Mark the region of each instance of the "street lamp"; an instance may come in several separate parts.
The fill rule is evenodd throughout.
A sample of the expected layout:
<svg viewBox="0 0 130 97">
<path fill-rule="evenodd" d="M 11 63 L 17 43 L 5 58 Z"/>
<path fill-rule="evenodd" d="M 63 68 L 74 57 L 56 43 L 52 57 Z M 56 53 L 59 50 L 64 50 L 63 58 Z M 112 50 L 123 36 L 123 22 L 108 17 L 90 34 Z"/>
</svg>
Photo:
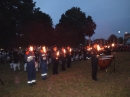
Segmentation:
<svg viewBox="0 0 130 97">
<path fill-rule="evenodd" d="M 117 34 L 117 41 L 119 45 L 119 36 Z M 120 32 L 122 31 L 118 31 L 118 34 L 122 33 Z"/>
</svg>

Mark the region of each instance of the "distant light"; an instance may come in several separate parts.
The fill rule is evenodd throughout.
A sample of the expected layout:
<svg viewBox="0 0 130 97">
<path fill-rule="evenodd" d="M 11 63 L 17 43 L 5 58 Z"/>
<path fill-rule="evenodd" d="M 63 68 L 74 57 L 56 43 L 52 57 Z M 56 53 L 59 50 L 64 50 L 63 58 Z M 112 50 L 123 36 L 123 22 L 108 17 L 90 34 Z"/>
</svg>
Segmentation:
<svg viewBox="0 0 130 97">
<path fill-rule="evenodd" d="M 18 48 L 21 49 L 21 47 Z"/>
<path fill-rule="evenodd" d="M 116 44 L 112 43 L 112 47 L 114 47 L 114 45 Z"/>
<path fill-rule="evenodd" d="M 125 32 L 126 35 L 128 32 Z"/>
<path fill-rule="evenodd" d="M 120 31 L 117 32 L 120 33 Z"/>
</svg>

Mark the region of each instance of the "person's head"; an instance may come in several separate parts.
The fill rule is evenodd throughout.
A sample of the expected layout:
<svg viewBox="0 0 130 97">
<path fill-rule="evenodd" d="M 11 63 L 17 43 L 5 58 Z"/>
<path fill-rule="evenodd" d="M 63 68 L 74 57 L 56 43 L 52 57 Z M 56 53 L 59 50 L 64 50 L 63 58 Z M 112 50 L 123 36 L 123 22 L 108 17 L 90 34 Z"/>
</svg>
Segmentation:
<svg viewBox="0 0 130 97">
<path fill-rule="evenodd" d="M 71 49 L 70 48 L 70 46 L 67 46 L 67 50 Z"/>
<path fill-rule="evenodd" d="M 55 51 L 57 51 L 57 46 L 54 46 L 53 49 Z"/>
<path fill-rule="evenodd" d="M 62 52 L 66 53 L 64 52 L 66 52 L 65 47 L 63 47 L 61 48 Z"/>
</svg>

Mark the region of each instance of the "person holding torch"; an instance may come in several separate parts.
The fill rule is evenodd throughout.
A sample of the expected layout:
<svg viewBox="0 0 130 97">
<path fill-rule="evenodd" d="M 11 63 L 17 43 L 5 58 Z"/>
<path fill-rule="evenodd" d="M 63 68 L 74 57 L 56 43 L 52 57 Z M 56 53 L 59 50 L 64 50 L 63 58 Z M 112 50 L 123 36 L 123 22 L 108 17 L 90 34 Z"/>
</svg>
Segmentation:
<svg viewBox="0 0 130 97">
<path fill-rule="evenodd" d="M 66 57 L 66 51 L 64 47 L 62 47 L 61 50 L 60 56 L 61 66 L 61 70 L 63 71 L 67 70 L 65 69 Z"/>
<path fill-rule="evenodd" d="M 28 82 L 26 82 L 30 85 L 28 86 L 34 86 L 32 85 L 36 84 L 36 75 L 35 64 L 36 64 L 35 60 L 35 56 L 33 51 L 33 47 L 31 46 L 30 46 L 28 51 L 26 52 L 25 56 L 25 60 L 27 64 L 27 70 L 28 78 Z"/>
<path fill-rule="evenodd" d="M 44 81 L 47 77 L 47 68 L 48 60 L 46 48 L 44 45 L 40 51 L 40 59 L 41 73 L 42 78 Z"/>
<path fill-rule="evenodd" d="M 67 55 L 66 53 L 67 61 L 67 68 L 70 68 L 71 66 L 71 54 L 72 50 L 68 45 L 67 50 Z"/>
<path fill-rule="evenodd" d="M 54 45 L 53 50 L 51 54 L 53 67 L 53 75 L 58 74 L 58 70 L 59 58 L 59 51 L 57 51 L 57 46 L 55 46 Z"/>
</svg>

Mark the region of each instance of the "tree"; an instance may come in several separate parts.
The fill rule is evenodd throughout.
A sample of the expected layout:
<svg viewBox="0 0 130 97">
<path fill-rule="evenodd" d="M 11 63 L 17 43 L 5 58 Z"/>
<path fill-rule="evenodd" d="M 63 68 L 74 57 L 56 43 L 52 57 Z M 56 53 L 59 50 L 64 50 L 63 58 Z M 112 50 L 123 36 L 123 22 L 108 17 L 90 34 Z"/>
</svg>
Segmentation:
<svg viewBox="0 0 130 97">
<path fill-rule="evenodd" d="M 10 45 L 8 44 L 13 45 L 9 43 L 12 41 L 10 40 L 14 40 L 17 36 L 16 35 L 17 32 L 19 36 L 21 33 L 18 32 L 17 29 L 21 27 L 22 23 L 29 21 L 33 19 L 32 16 L 33 13 L 37 10 L 39 10 L 39 8 L 35 8 L 35 2 L 32 1 L 34 0 L 0 0 L 0 27 L 1 25 L 0 30 L 0 46 L 8 47 Z M 16 41 L 15 42 L 16 44 Z"/>
<path fill-rule="evenodd" d="M 52 20 L 50 16 L 49 15 L 44 13 L 40 11 L 38 11 L 34 13 L 33 16 L 34 19 L 31 21 L 26 22 L 23 26 L 22 24 L 22 28 L 21 31 L 24 35 L 24 37 L 23 37 L 25 41 L 25 42 L 28 46 L 29 44 L 38 45 L 44 45 L 42 44 L 47 45 L 49 46 L 53 44 L 52 43 L 51 38 L 53 41 L 53 31 L 54 33 L 53 29 L 54 30 L 52 26 L 53 26 Z"/>
<path fill-rule="evenodd" d="M 109 36 L 108 40 L 108 44 L 112 44 L 113 43 L 117 44 L 118 43 L 117 40 L 117 36 L 113 34 Z"/>
<path fill-rule="evenodd" d="M 95 35 L 94 29 L 95 31 L 96 27 L 95 21 L 94 23 L 91 16 L 89 16 L 86 18 L 85 31 L 86 29 L 85 34 L 86 36 L 91 37 L 94 33 Z"/>
<path fill-rule="evenodd" d="M 62 45 L 70 45 L 75 46 L 80 44 L 84 44 L 85 42 L 85 36 L 89 36 L 90 37 L 95 33 L 94 30 L 96 29 L 96 25 L 93 21 L 90 15 L 89 17 L 88 15 L 87 19 L 85 13 L 80 10 L 80 8 L 76 7 L 72 7 L 72 8 L 68 10 L 63 14 L 61 15 L 61 19 L 60 19 L 58 24 L 56 26 L 56 31 L 55 29 L 57 36 L 57 38 L 56 38 L 59 43 L 57 44 Z M 58 41 L 59 40 L 61 41 Z"/>
</svg>

